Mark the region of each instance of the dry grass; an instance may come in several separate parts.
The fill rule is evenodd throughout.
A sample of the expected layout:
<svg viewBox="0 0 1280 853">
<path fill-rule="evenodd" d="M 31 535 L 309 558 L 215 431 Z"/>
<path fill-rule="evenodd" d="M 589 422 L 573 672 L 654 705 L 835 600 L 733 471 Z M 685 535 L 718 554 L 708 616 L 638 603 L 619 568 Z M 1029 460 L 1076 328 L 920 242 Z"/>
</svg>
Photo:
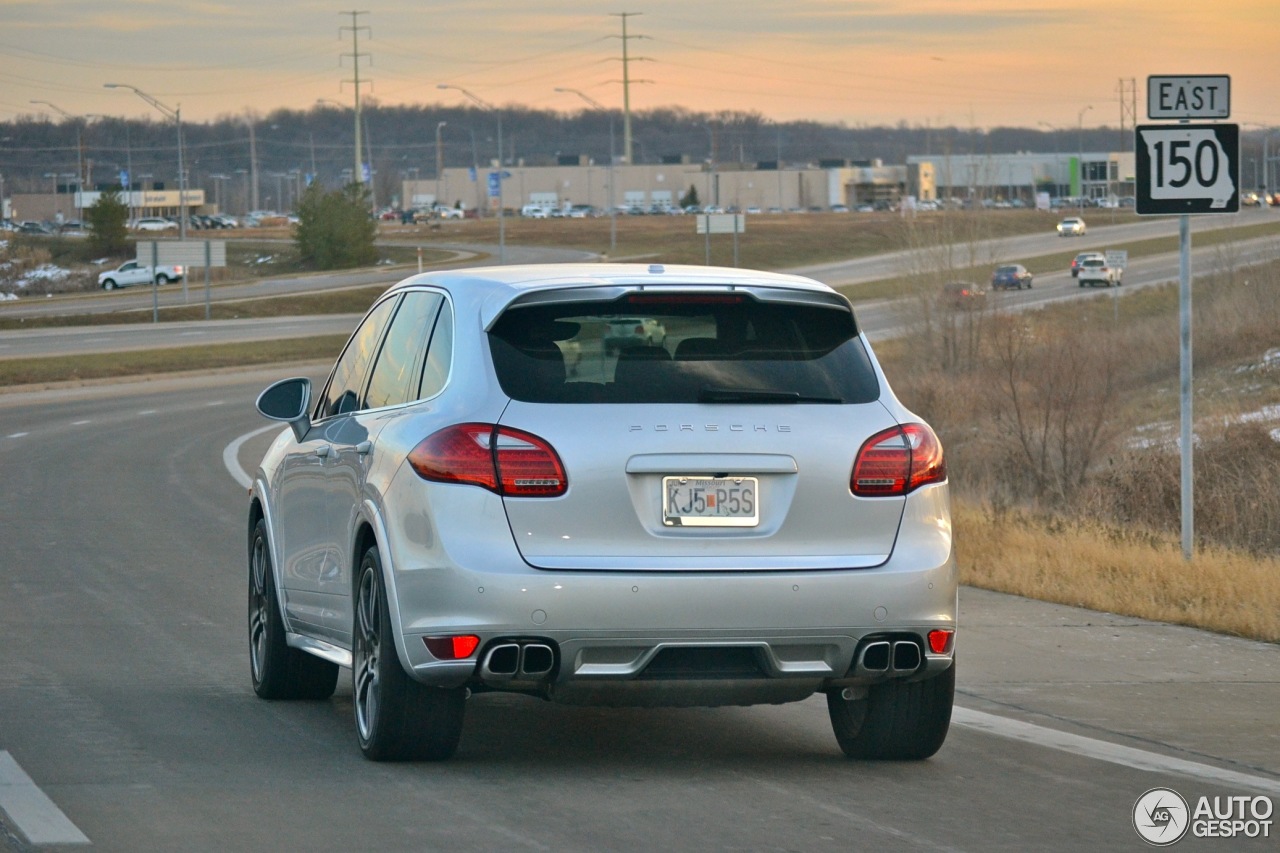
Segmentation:
<svg viewBox="0 0 1280 853">
<path fill-rule="evenodd" d="M 822 213 L 780 215 L 756 214 L 745 217 L 745 231 L 738 236 L 738 260 L 741 267 L 760 269 L 786 269 L 897 250 L 908 246 L 910 223 L 963 223 L 968 230 L 979 230 L 982 237 L 997 238 L 1036 232 L 1051 233 L 1059 215 L 1045 211 L 1000 211 L 925 213 L 912 220 L 890 213 L 846 214 Z M 707 261 L 707 237 L 697 234 L 695 216 L 618 216 L 616 251 L 610 252 L 610 220 L 606 217 L 579 220 L 506 218 L 504 225 L 507 244 L 566 248 L 608 254 L 611 260 L 702 264 Z M 440 227 L 383 225 L 382 240 L 424 245 L 466 243 L 497 244 L 497 222 L 491 219 L 443 222 Z M 733 235 L 712 235 L 710 261 L 714 265 L 733 266 Z"/>
<path fill-rule="evenodd" d="M 1271 642 L 1280 642 L 1280 559 L 1255 557 L 1223 548 L 1202 548 L 1190 563 L 1184 561 L 1176 537 L 1120 530 L 1095 521 L 1069 520 L 1022 511 L 999 511 L 987 506 L 956 500 L 955 509 L 956 546 L 962 584 L 1068 605 L 1191 626 Z"/>
<path fill-rule="evenodd" d="M 948 452 L 962 581 L 976 586 L 1115 613 L 1182 624 L 1280 643 L 1280 446 L 1274 438 L 1280 394 L 1280 263 L 1238 266 L 1228 257 L 1195 280 L 1195 555 L 1189 564 L 1182 559 L 1178 430 L 1178 303 L 1176 287 L 1147 288 L 1113 301 L 1110 295 L 1078 300 L 1019 315 L 973 314 L 952 328 L 936 319 L 877 349 L 897 393 L 937 429 Z M 970 334 L 974 345 L 948 351 L 947 335 Z"/>
</svg>

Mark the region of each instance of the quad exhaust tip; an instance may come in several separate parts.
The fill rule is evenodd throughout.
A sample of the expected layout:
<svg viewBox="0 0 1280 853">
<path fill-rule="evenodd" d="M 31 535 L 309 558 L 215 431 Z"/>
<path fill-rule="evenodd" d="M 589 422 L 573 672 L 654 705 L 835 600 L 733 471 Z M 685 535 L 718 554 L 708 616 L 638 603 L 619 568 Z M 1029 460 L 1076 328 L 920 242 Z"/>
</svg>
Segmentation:
<svg viewBox="0 0 1280 853">
<path fill-rule="evenodd" d="M 554 651 L 548 644 L 537 642 L 522 643 L 513 642 L 498 644 L 491 648 L 481 662 L 481 675 L 487 679 L 502 680 L 513 680 L 542 679 L 549 675 L 554 667 L 555 657 Z"/>
<path fill-rule="evenodd" d="M 918 670 L 922 661 L 922 654 L 920 644 L 913 640 L 892 640 L 873 640 L 864 645 L 858 656 L 855 667 L 855 673 L 859 675 L 882 676 L 903 676 L 912 674 Z"/>
</svg>

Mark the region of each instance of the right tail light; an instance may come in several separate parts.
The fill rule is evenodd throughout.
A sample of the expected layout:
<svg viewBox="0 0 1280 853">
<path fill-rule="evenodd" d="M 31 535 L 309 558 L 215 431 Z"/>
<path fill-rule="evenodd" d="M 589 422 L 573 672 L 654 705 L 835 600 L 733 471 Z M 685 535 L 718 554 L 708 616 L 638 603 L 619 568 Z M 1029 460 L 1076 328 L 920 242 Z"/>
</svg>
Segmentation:
<svg viewBox="0 0 1280 853">
<path fill-rule="evenodd" d="M 946 466 L 942 446 L 932 429 L 921 423 L 908 423 L 879 432 L 864 442 L 856 457 L 850 483 L 851 493 L 861 497 L 902 496 L 926 484 L 942 482 L 946 479 Z"/>
</svg>

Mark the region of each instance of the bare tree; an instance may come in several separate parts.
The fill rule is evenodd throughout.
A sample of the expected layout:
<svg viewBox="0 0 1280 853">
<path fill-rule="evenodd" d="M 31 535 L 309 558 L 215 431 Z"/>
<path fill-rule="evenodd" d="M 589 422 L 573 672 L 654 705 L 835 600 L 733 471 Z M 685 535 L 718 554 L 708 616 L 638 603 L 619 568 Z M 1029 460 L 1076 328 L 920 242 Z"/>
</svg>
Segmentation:
<svg viewBox="0 0 1280 853">
<path fill-rule="evenodd" d="M 1111 417 L 1118 396 L 1121 360 L 1113 333 L 1078 329 L 1052 334 L 1034 330 L 1024 317 L 996 317 L 990 336 L 997 379 L 990 390 L 997 434 L 1013 452 L 1007 457 L 1010 476 L 1030 485 L 1033 497 L 1058 504 L 1070 500 L 1083 484 L 1100 451 L 1118 430 Z M 1014 494 L 1024 491 L 1018 482 L 1012 483 Z"/>
</svg>

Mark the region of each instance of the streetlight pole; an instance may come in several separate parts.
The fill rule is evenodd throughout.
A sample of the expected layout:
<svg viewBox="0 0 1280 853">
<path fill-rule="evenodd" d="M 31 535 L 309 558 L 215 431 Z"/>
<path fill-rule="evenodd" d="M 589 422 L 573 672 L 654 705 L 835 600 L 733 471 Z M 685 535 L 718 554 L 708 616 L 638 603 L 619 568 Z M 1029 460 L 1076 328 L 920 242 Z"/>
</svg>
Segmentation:
<svg viewBox="0 0 1280 853">
<path fill-rule="evenodd" d="M 1039 121 L 1038 124 L 1054 132 L 1054 197 L 1058 196 L 1060 186 L 1058 183 L 1060 172 L 1060 147 L 1058 135 L 1059 128 L 1044 121 Z"/>
<path fill-rule="evenodd" d="M 1078 200 L 1080 212 L 1083 212 L 1084 202 L 1084 170 L 1082 141 L 1083 123 L 1083 117 L 1085 113 L 1093 108 L 1092 105 L 1087 105 L 1079 111 L 1078 118 L 1078 166 L 1080 178 L 1080 196 Z"/>
<path fill-rule="evenodd" d="M 441 131 L 447 125 L 447 121 L 439 121 L 436 126 L 436 145 L 435 149 L 436 161 L 435 178 L 436 184 L 435 203 L 438 208 L 441 204 L 441 175 L 443 167 L 442 135 Z"/>
<path fill-rule="evenodd" d="M 708 133 L 709 137 L 709 156 L 708 161 L 710 169 L 709 174 L 708 197 L 708 204 L 714 206 L 718 206 L 718 187 L 716 179 L 716 152 L 714 128 L 709 124 L 703 126 Z"/>
<path fill-rule="evenodd" d="M 616 256 L 616 207 L 614 193 L 615 180 L 614 167 L 615 157 L 614 142 L 614 115 L 609 110 L 610 141 L 608 175 L 608 187 L 607 200 L 610 218 L 610 257 Z M 577 89 L 557 87 L 556 92 L 575 94 L 595 109 L 606 111 L 604 106 Z"/>
<path fill-rule="evenodd" d="M 209 176 L 215 183 L 215 205 L 220 215 L 226 212 L 223 207 L 223 187 L 225 183 L 229 178 L 227 174 L 216 173 Z"/>
<path fill-rule="evenodd" d="M 34 105 L 42 105 L 48 107 L 75 124 L 76 134 L 77 170 L 76 177 L 79 190 L 78 196 L 82 204 L 85 186 L 84 149 L 82 129 L 80 123 L 84 117 L 73 115 L 47 100 L 31 100 L 30 103 Z M 77 204 L 78 218 L 83 221 L 83 208 Z"/>
<path fill-rule="evenodd" d="M 180 230 L 180 240 L 185 241 L 187 236 L 187 221 L 188 217 L 185 168 L 183 146 L 183 139 L 180 106 L 172 108 L 162 103 L 150 95 L 133 86 L 126 84 L 106 83 L 105 88 L 120 88 L 129 89 L 164 115 L 174 120 L 177 129 Z"/>
<path fill-rule="evenodd" d="M 500 111 L 492 105 L 478 97 L 466 89 L 455 85 L 447 84 L 437 84 L 438 89 L 452 89 L 458 91 L 470 100 L 482 108 L 495 114 L 497 125 L 497 142 L 498 154 L 497 173 L 499 241 L 499 264 L 505 264 L 505 236 L 504 201 L 502 188 L 503 164 L 502 116 Z"/>
</svg>

